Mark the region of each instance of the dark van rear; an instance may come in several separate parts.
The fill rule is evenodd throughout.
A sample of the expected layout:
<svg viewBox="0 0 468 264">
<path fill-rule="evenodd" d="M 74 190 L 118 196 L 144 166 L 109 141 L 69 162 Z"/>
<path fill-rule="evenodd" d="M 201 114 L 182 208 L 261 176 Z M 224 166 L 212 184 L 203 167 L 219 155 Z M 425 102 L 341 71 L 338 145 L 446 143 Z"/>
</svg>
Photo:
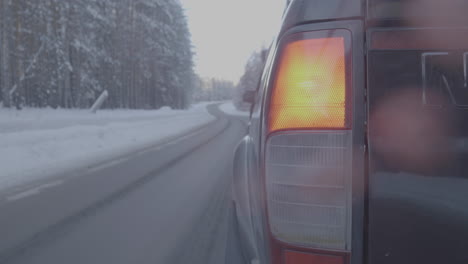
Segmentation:
<svg viewBox="0 0 468 264">
<path fill-rule="evenodd" d="M 367 250 L 368 263 L 468 263 L 468 87 L 467 83 L 468 33 L 468 21 L 466 15 L 468 5 L 466 1 L 386 1 L 376 0 L 370 2 L 368 13 L 367 44 L 367 84 L 369 109 L 368 145 L 369 149 Z"/>
<path fill-rule="evenodd" d="M 286 12 L 281 31 L 273 44 L 253 103 L 249 133 L 239 145 L 235 155 L 233 196 L 237 224 L 243 238 L 248 263 L 312 264 L 413 264 L 468 263 L 468 15 L 468 0 L 292 0 Z"/>
</svg>

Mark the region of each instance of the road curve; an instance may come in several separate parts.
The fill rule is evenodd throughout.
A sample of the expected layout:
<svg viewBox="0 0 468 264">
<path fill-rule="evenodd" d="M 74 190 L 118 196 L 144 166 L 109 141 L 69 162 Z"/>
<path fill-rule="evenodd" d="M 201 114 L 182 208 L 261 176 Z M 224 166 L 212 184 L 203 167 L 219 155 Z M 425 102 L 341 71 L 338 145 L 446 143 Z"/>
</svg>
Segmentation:
<svg viewBox="0 0 468 264">
<path fill-rule="evenodd" d="M 228 209 L 230 205 L 230 179 L 232 172 L 232 157 L 234 148 L 246 131 L 245 120 L 224 115 L 214 106 L 209 106 L 209 111 L 217 117 L 217 121 L 184 137 L 172 140 L 102 166 L 89 169 L 82 175 L 45 182 L 33 189 L 0 198 L 0 263 L 222 263 L 224 259 L 225 242 L 228 228 Z"/>
</svg>

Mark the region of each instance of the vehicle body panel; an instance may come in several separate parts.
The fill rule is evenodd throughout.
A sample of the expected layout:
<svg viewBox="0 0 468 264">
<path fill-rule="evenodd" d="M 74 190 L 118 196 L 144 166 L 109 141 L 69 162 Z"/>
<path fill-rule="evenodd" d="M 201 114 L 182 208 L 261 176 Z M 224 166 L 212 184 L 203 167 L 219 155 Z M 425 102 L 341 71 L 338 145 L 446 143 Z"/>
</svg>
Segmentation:
<svg viewBox="0 0 468 264">
<path fill-rule="evenodd" d="M 463 46 L 462 38 L 452 45 L 448 43 L 432 42 L 431 38 L 447 41 L 443 36 L 453 29 L 430 28 L 418 29 L 404 29 L 415 39 L 422 38 L 427 43 L 417 49 L 391 49 L 376 50 L 370 49 L 368 57 L 368 77 L 370 128 L 369 133 L 369 238 L 369 263 L 468 263 L 468 244 L 465 239 L 468 235 L 468 176 L 468 163 L 465 144 L 468 133 L 467 125 L 468 117 L 468 95 L 464 81 L 464 66 L 467 62 L 464 56 L 468 50 L 468 45 Z M 409 145 L 404 153 L 390 147 L 379 147 L 383 144 L 392 144 L 398 146 L 399 142 L 394 142 L 384 134 L 393 132 L 401 135 L 398 141 L 402 142 L 408 140 Z M 411 159 L 410 153 L 423 144 L 425 151 L 417 155 L 435 155 L 436 159 L 421 164 Z M 423 118 L 431 118 L 430 123 L 425 125 L 432 131 L 424 131 L 415 138 L 400 129 L 417 129 Z M 387 114 L 381 114 L 382 105 L 389 100 L 396 108 L 413 110 L 401 113 L 396 110 L 387 110 Z M 376 32 L 398 32 L 403 30 L 394 28 L 378 29 L 368 30 L 368 39 L 372 39 L 372 34 Z M 407 156 L 406 161 L 395 161 L 394 155 Z M 442 77 L 446 79 L 448 86 L 436 80 Z M 400 121 L 409 119 L 410 123 L 404 127 Z M 382 131 L 380 126 L 387 126 L 387 131 Z M 378 114 L 387 118 L 382 120 Z M 408 100 L 409 106 L 402 100 Z"/>
<path fill-rule="evenodd" d="M 459 82 L 464 77 L 464 88 L 468 87 L 468 38 L 458 32 L 468 32 L 466 16 L 460 18 L 461 10 L 453 11 L 453 17 L 436 16 L 441 19 L 428 19 L 422 11 L 406 13 L 400 12 L 407 4 L 403 1 L 378 0 L 360 1 L 317 1 L 297 0 L 292 2 L 285 15 L 282 29 L 277 39 L 273 42 L 253 107 L 249 132 L 236 153 L 235 166 L 244 167 L 236 176 L 244 179 L 235 196 L 240 201 L 238 205 L 244 207 L 238 221 L 245 223 L 244 227 L 253 242 L 251 259 L 257 259 L 262 263 L 271 263 L 271 249 L 276 243 L 270 233 L 266 214 L 264 170 L 266 131 L 266 114 L 278 54 L 286 36 L 296 33 L 320 30 L 347 29 L 352 33 L 352 59 L 353 123 L 352 250 L 349 264 L 410 263 L 468 263 L 468 244 L 465 240 L 468 235 L 468 178 L 468 91 L 459 88 L 451 95 L 444 92 L 447 98 L 452 99 L 450 107 L 430 110 L 437 116 L 441 113 L 448 118 L 443 122 L 451 122 L 456 126 L 447 136 L 447 145 L 453 143 L 453 150 L 455 154 L 442 170 L 423 173 L 396 166 L 390 167 L 384 163 L 376 147 L 379 138 L 369 138 L 376 134 L 371 128 L 374 121 L 372 117 L 382 99 L 392 94 L 394 87 L 423 86 L 421 54 L 425 52 L 448 52 L 457 57 L 458 73 L 451 82 Z M 393 32 L 396 28 L 408 30 L 423 29 L 431 33 L 438 45 L 428 48 L 402 52 L 393 51 L 382 57 L 372 50 L 372 32 L 381 31 Z M 453 10 L 467 5 L 468 1 L 460 2 L 449 0 L 442 11 Z M 412 40 L 404 38 L 399 41 L 411 47 Z M 428 45 L 425 34 L 417 45 Z M 385 45 L 394 45 L 394 39 L 384 40 Z M 304 248 L 281 244 L 281 246 L 299 250 Z M 433 1 L 427 1 L 425 6 L 432 8 Z M 239 199 L 240 195 L 246 195 L 247 199 Z M 429 151 L 441 151 L 431 147 Z"/>
<path fill-rule="evenodd" d="M 366 15 L 366 19 L 370 21 L 379 21 L 392 20 L 401 22 L 404 21 L 411 21 L 422 26 L 455 26 L 459 25 L 463 26 L 467 24 L 468 20 L 465 14 L 468 7 L 468 1 L 450 0 L 418 0 L 414 1 L 400 0 L 367 0 Z"/>
<path fill-rule="evenodd" d="M 355 20 L 337 21 L 302 25 L 293 28 L 281 34 L 279 41 L 275 42 L 270 52 L 265 68 L 261 83 L 258 89 L 258 95 L 252 113 L 251 125 L 249 131 L 248 139 L 244 139 L 236 153 L 236 162 L 234 166 L 248 166 L 243 171 L 246 175 L 235 175 L 235 177 L 247 178 L 248 183 L 244 188 L 248 189 L 251 210 L 240 209 L 248 214 L 239 216 L 239 222 L 252 222 L 251 228 L 246 226 L 247 232 L 253 232 L 258 250 L 259 258 L 262 263 L 269 263 L 270 248 L 269 241 L 269 233 L 264 200 L 265 190 L 263 175 L 264 145 L 265 133 L 264 129 L 266 120 L 263 114 L 266 110 L 266 102 L 270 95 L 269 90 L 272 84 L 270 75 L 275 72 L 275 63 L 277 59 L 277 52 L 285 36 L 301 32 L 335 29 L 345 29 L 351 32 L 353 53 L 348 55 L 352 56 L 352 77 L 352 85 L 356 92 L 353 93 L 353 117 L 363 120 L 365 114 L 364 97 L 364 72 L 363 25 L 362 21 Z M 361 133 L 355 133 L 353 139 L 356 151 L 360 155 L 355 155 L 353 163 L 354 169 L 353 186 L 356 190 L 353 194 L 353 224 L 352 228 L 353 238 L 353 262 L 358 263 L 363 259 L 362 251 L 363 235 L 362 225 L 363 221 L 364 197 L 362 193 L 357 191 L 363 189 L 364 181 L 364 123 L 353 122 L 353 129 Z M 244 191 L 237 190 L 236 199 L 243 200 L 238 198 Z M 242 165 L 242 160 L 248 160 Z"/>
<path fill-rule="evenodd" d="M 295 26 L 311 22 L 316 22 L 320 20 L 336 20 L 357 17 L 362 17 L 364 14 L 364 2 L 360 0 L 333 0 L 321 1 L 297 0 L 291 3 L 284 18 L 282 29 L 283 32 Z"/>
</svg>

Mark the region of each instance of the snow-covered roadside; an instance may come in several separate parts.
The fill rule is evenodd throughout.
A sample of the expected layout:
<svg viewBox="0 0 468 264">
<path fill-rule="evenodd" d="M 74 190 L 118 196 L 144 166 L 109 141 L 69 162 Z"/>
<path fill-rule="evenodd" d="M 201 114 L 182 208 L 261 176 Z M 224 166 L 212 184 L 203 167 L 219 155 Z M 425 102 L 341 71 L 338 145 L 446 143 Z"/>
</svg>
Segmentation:
<svg viewBox="0 0 468 264">
<path fill-rule="evenodd" d="M 0 108 L 0 133 L 31 130 L 54 129 L 77 125 L 95 125 L 104 126 L 111 122 L 133 122 L 138 121 L 151 120 L 157 117 L 171 117 L 181 114 L 185 114 L 189 111 L 183 110 L 173 110 L 168 107 L 164 107 L 156 111 L 152 110 L 99 110 L 96 114 L 92 114 L 87 110 L 77 110 L 61 109 L 57 110 L 51 109 L 42 109 L 26 108 L 20 111 L 13 109 L 8 109 Z M 204 102 L 193 105 L 189 110 L 191 112 L 204 111 L 209 102 Z"/>
<path fill-rule="evenodd" d="M 156 144 L 160 141 L 178 134 L 183 134 L 195 128 L 211 122 L 215 118 L 206 111 L 205 104 L 199 104 L 186 111 L 179 111 L 167 109 L 152 111 L 129 110 L 101 111 L 94 115 L 85 110 L 66 110 L 28 109 L 18 112 L 14 110 L 0 110 L 0 191 L 53 175 L 63 174 L 100 163 L 138 150 Z"/>
<path fill-rule="evenodd" d="M 236 108 L 233 104 L 232 101 L 230 101 L 220 105 L 220 110 L 229 115 L 238 116 L 249 117 L 250 113 L 247 111 L 241 111 Z"/>
</svg>

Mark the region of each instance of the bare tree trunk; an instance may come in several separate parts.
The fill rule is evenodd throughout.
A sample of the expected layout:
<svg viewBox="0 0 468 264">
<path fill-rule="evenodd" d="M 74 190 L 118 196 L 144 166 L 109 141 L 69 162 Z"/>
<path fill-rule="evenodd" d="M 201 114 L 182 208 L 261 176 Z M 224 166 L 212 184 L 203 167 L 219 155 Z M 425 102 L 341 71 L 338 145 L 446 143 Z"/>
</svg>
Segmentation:
<svg viewBox="0 0 468 264">
<path fill-rule="evenodd" d="M 130 67 L 131 75 L 130 84 L 130 88 L 129 86 L 131 96 L 130 97 L 131 103 L 131 108 L 136 108 L 136 87 L 135 82 L 136 80 L 135 75 L 136 71 L 135 66 L 135 47 L 136 43 L 135 38 L 135 27 L 134 22 L 135 24 L 134 14 L 135 10 L 134 1 L 130 1 L 130 33 L 131 38 L 129 39 L 130 49 L 131 54 L 130 55 L 130 63 L 131 61 Z"/>
<path fill-rule="evenodd" d="M 4 0 L 0 0 L 0 46 L 0 101 L 4 102 L 5 95 L 3 92 L 3 79 L 4 77 L 2 73 L 3 67 L 3 55 L 4 57 L 3 50 L 3 46 L 4 38 L 3 33 L 4 25 L 3 27 L 5 17 L 3 15 L 2 11 L 4 8 Z"/>
<path fill-rule="evenodd" d="M 63 69 L 63 74 L 62 78 L 63 78 L 62 99 L 62 106 L 65 108 L 70 108 L 70 91 L 71 79 L 70 81 L 71 75 L 72 67 L 70 59 L 70 44 L 68 30 L 68 24 L 69 14 L 68 9 L 64 5 L 60 5 L 60 12 L 59 10 L 60 20 L 59 18 L 61 28 L 60 31 L 62 43 L 63 55 L 63 63 L 66 65 Z"/>
<path fill-rule="evenodd" d="M 11 86 L 10 64 L 10 50 L 9 43 L 10 39 L 9 36 L 9 32 L 11 20 L 11 14 L 10 10 L 11 0 L 0 0 L 2 4 L 0 9 L 1 14 L 0 18 L 2 23 L 1 31 L 0 34 L 2 35 L 1 50 L 0 73 L 0 84 L 4 107 L 10 107 L 11 102 L 10 101 L 9 91 Z"/>
<path fill-rule="evenodd" d="M 16 87 L 11 89 L 9 93 L 10 93 L 10 97 L 13 102 L 12 102 L 19 111 L 21 109 L 22 99 L 21 99 L 24 94 L 23 87 L 24 87 L 23 82 L 25 74 L 24 69 L 23 61 L 24 51 L 19 49 L 15 52 L 17 53 L 16 58 L 16 66 L 17 70 L 16 74 L 16 78 L 15 78 L 17 85 Z M 23 41 L 21 32 L 22 28 L 21 18 L 18 11 L 16 18 L 16 33 L 15 35 L 16 37 L 15 44 L 17 48 L 24 44 L 21 42 Z"/>
</svg>

